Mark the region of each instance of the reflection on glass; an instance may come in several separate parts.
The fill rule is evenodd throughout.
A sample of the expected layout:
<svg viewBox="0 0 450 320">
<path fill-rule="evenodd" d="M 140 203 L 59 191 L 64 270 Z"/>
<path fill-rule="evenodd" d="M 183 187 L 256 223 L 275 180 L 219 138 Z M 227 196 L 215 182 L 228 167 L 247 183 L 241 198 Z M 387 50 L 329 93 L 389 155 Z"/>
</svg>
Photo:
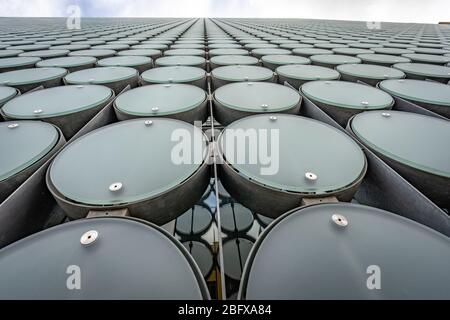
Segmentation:
<svg viewBox="0 0 450 320">
<path fill-rule="evenodd" d="M 211 274 L 213 270 L 214 264 L 214 255 L 212 249 L 206 241 L 190 241 L 182 243 L 183 244 L 195 260 L 203 275 L 206 280 Z"/>
<path fill-rule="evenodd" d="M 270 218 L 254 213 L 249 209 L 234 200 L 219 181 L 220 212 L 222 232 L 221 233 L 223 241 L 224 269 L 226 284 L 226 292 L 228 301 L 237 299 L 237 292 L 238 292 L 243 270 L 249 253 L 255 241 L 261 234 L 274 220 Z"/>
<path fill-rule="evenodd" d="M 192 208 L 173 222 L 173 227 L 171 231 L 183 244 L 195 260 L 205 279 L 212 299 L 222 299 L 220 264 L 215 262 L 218 262 L 219 246 L 219 236 L 216 218 L 216 207 L 217 200 L 215 194 L 214 185 L 215 181 L 212 179 L 200 201 Z"/>
<path fill-rule="evenodd" d="M 253 225 L 254 221 L 254 217 L 252 212 L 248 209 L 241 205 L 237 203 L 230 203 L 224 205 L 220 207 L 221 217 L 221 223 L 222 231 L 227 234 L 231 234 L 235 233 L 239 234 L 248 232 Z"/>
<path fill-rule="evenodd" d="M 176 233 L 182 237 L 191 236 L 200 236 L 207 232 L 210 228 L 213 221 L 213 217 L 209 207 L 197 205 L 177 219 L 176 224 Z"/>
<path fill-rule="evenodd" d="M 255 240 L 250 237 L 246 236 L 242 236 L 238 238 L 230 238 L 226 240 L 223 245 L 224 266 L 224 270 L 227 282 L 226 281 L 227 297 L 237 292 L 239 288 L 239 285 L 244 267 Z"/>
</svg>

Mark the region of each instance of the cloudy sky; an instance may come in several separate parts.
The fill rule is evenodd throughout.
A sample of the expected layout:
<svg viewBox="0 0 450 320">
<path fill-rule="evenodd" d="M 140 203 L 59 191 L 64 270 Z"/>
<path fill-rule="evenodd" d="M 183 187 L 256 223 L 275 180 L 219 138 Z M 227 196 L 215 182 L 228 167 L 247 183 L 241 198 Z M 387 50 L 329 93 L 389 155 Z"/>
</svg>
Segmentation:
<svg viewBox="0 0 450 320">
<path fill-rule="evenodd" d="M 143 17 L 266 17 L 334 19 L 373 21 L 418 22 L 436 23 L 450 20 L 450 0 L 0 0 L 0 16 L 66 16 L 68 5 L 79 5 L 84 16 Z"/>
</svg>

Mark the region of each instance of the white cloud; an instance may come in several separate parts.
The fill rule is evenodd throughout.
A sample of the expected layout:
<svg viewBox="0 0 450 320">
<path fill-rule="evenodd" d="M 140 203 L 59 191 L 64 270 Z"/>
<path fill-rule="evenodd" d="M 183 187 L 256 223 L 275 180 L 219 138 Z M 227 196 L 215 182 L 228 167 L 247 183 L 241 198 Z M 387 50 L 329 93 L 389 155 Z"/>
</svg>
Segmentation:
<svg viewBox="0 0 450 320">
<path fill-rule="evenodd" d="M 98 0 L 92 1 L 91 8 L 97 12 L 115 12 L 114 16 L 121 17 L 204 17 L 209 15 L 209 4 L 210 0 Z"/>
<path fill-rule="evenodd" d="M 215 0 L 211 2 L 220 2 L 224 8 L 222 16 L 237 17 L 251 17 L 300 18 L 334 19 L 345 20 L 378 21 L 407 22 L 422 22 L 435 23 L 449 20 L 450 4 L 450 0 L 338 0 L 243 0 L 233 0 L 229 1 Z"/>
<path fill-rule="evenodd" d="M 412 22 L 425 22 L 434 23 L 445 20 L 449 20 L 450 0 L 338 0 L 201 0 L 97 0 L 93 1 L 79 0 L 0 0 L 0 15 L 5 16 L 64 16 L 66 6 L 71 3 L 81 3 L 88 15 L 130 17 L 229 17 L 304 18 L 381 21 Z"/>
<path fill-rule="evenodd" d="M 66 9 L 67 5 L 66 0 L 0 0 L 0 16 L 13 16 L 36 17 L 43 17 L 64 16 Z"/>
</svg>

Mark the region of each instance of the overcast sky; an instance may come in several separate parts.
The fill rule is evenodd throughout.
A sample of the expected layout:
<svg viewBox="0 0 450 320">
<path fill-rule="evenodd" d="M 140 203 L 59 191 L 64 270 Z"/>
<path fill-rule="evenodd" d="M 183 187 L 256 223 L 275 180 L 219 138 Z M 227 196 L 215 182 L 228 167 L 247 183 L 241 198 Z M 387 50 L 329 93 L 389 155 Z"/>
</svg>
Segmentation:
<svg viewBox="0 0 450 320">
<path fill-rule="evenodd" d="M 436 23 L 440 21 L 450 21 L 450 0 L 0 0 L 0 16 L 67 16 L 67 6 L 75 4 L 81 7 L 84 16 L 141 17 L 261 17 L 334 19 L 372 21 L 421 22 Z"/>
</svg>

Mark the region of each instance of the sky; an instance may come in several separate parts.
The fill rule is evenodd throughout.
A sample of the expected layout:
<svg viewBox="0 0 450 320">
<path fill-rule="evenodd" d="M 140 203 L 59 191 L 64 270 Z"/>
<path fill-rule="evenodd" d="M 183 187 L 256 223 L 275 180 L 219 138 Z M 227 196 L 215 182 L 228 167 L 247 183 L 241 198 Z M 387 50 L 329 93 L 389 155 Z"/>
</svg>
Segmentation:
<svg viewBox="0 0 450 320">
<path fill-rule="evenodd" d="M 67 8 L 71 5 L 77 5 L 81 8 L 82 16 L 91 17 L 105 16 L 110 17 L 233 17 L 288 18 L 332 19 L 341 20 L 379 21 L 436 23 L 440 21 L 450 21 L 450 0 L 0 0 L 0 16 L 17 16 L 30 17 L 43 16 L 48 17 L 67 16 Z"/>
</svg>

